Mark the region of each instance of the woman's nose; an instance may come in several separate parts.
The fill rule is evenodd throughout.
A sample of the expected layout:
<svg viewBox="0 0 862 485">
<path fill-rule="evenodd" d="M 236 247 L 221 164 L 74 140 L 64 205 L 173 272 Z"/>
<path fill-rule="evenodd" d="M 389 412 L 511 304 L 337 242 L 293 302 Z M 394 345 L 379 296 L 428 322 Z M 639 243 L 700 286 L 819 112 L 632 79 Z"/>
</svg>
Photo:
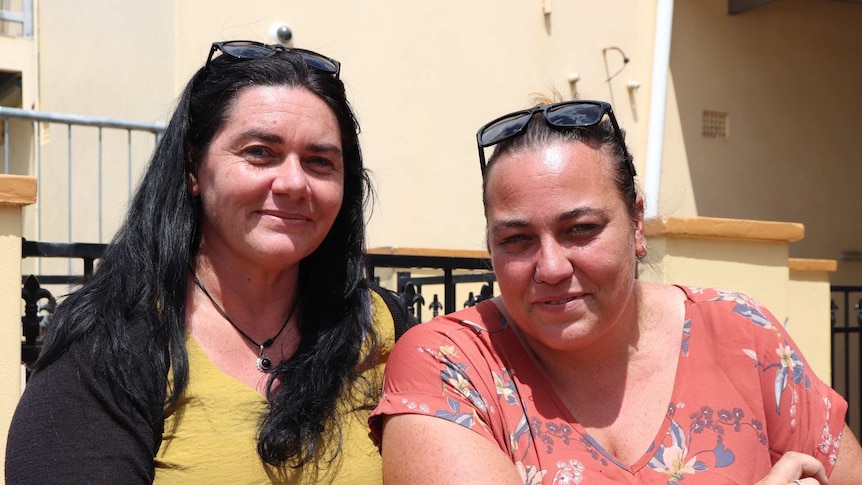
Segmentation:
<svg viewBox="0 0 862 485">
<path fill-rule="evenodd" d="M 536 267 L 533 277 L 534 281 L 540 284 L 556 284 L 571 277 L 573 273 L 573 267 L 570 260 L 568 259 L 566 249 L 555 241 L 547 241 L 542 243 L 540 250 L 537 255 Z"/>
<path fill-rule="evenodd" d="M 274 167 L 274 171 L 272 183 L 272 190 L 276 193 L 288 195 L 292 197 L 300 197 L 308 193 L 309 186 L 308 181 L 308 175 L 305 171 L 301 162 L 297 157 L 288 156 L 282 163 Z"/>
</svg>

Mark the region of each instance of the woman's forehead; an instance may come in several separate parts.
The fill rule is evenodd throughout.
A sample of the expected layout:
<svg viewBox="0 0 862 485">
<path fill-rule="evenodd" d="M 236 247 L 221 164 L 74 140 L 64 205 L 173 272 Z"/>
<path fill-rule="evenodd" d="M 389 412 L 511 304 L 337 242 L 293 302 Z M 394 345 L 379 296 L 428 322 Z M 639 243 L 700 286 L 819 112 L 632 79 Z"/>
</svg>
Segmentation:
<svg viewBox="0 0 862 485">
<path fill-rule="evenodd" d="M 604 178 L 613 179 L 607 151 L 600 148 L 594 148 L 579 142 L 567 142 L 557 141 L 539 146 L 527 147 L 503 154 L 499 157 L 486 173 L 486 185 L 489 191 L 497 186 L 519 185 L 528 177 L 540 177 L 554 176 L 573 182 L 584 179 L 599 180 Z"/>
<path fill-rule="evenodd" d="M 485 200 L 486 214 L 490 219 L 502 214 L 545 207 L 550 210 L 552 204 L 558 210 L 570 210 L 576 207 L 609 204 L 609 197 L 620 198 L 605 152 L 580 143 L 556 143 L 544 147 L 512 153 L 500 158 L 497 165 L 487 173 Z"/>
</svg>

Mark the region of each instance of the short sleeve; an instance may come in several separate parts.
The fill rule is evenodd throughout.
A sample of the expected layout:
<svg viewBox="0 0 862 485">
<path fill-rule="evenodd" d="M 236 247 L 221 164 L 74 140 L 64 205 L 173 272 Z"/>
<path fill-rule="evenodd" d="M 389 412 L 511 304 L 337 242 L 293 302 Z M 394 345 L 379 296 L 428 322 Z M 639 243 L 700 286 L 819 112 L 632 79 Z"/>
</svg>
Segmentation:
<svg viewBox="0 0 862 485">
<path fill-rule="evenodd" d="M 757 357 L 763 370 L 761 384 L 767 419 L 767 432 L 770 450 L 777 457 L 791 450 L 804 451 L 814 456 L 823 463 L 829 474 L 837 458 L 840 435 L 843 429 L 847 403 L 836 391 L 816 376 L 787 330 L 769 313 L 769 318 L 775 328 L 771 339 L 766 339 Z"/>
<path fill-rule="evenodd" d="M 369 420 L 372 436 L 380 444 L 382 417 L 407 414 L 432 416 L 447 420 L 473 430 L 491 440 L 496 441 L 489 425 L 493 408 L 488 399 L 496 394 L 494 380 L 486 351 L 487 333 L 477 327 L 441 317 L 430 322 L 413 327 L 398 340 L 387 362 L 382 398 Z"/>
<path fill-rule="evenodd" d="M 705 311 L 713 314 L 709 318 L 731 324 L 737 338 L 727 340 L 735 345 L 742 345 L 741 349 L 723 348 L 727 354 L 739 356 L 753 366 L 759 377 L 760 399 L 764 413 L 766 442 L 774 462 L 788 451 L 798 451 L 812 455 L 822 462 L 829 474 L 835 462 L 848 404 L 842 396 L 815 375 L 789 333 L 768 309 L 752 298 L 738 293 L 718 290 L 711 299 L 712 303 L 705 306 Z M 728 319 L 737 321 L 733 325 Z"/>
</svg>

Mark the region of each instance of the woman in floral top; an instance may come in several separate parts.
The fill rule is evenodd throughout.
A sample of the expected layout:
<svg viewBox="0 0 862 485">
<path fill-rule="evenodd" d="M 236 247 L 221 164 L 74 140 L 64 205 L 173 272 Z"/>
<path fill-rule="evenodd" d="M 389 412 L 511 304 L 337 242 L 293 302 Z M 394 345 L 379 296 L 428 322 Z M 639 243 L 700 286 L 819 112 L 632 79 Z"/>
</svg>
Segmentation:
<svg viewBox="0 0 862 485">
<path fill-rule="evenodd" d="M 862 484 L 862 449 L 844 423 L 847 402 L 812 373 L 793 341 L 768 310 L 747 296 L 735 292 L 643 282 L 636 279 L 637 261 L 647 253 L 643 227 L 643 201 L 635 189 L 635 170 L 610 105 L 596 101 L 568 101 L 509 114 L 488 123 L 478 133 L 488 243 L 501 296 L 417 327 L 401 338 L 389 358 L 383 398 L 370 419 L 373 435 L 381 441 L 386 483 L 639 484 L 746 484 L 827 483 Z M 483 148 L 497 146 L 486 164 Z"/>
</svg>

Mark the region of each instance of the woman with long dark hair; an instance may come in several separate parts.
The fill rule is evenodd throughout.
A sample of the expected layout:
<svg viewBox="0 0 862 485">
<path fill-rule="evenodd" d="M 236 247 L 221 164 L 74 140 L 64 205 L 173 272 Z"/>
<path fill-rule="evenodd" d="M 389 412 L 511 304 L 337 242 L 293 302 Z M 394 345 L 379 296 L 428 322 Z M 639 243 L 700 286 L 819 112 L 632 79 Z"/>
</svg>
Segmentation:
<svg viewBox="0 0 862 485">
<path fill-rule="evenodd" d="M 371 189 L 360 151 L 357 121 L 346 98 L 338 61 L 314 52 L 246 41 L 214 42 L 206 63 L 189 81 L 132 201 L 124 223 L 103 255 L 95 275 L 58 307 L 45 347 L 19 404 L 9 435 L 6 469 L 8 483 L 146 483 L 151 482 L 218 483 L 371 483 L 380 481 L 380 459 L 367 436 L 366 415 L 378 398 L 384 342 L 393 324 L 380 297 L 364 284 L 365 208 Z"/>
</svg>

